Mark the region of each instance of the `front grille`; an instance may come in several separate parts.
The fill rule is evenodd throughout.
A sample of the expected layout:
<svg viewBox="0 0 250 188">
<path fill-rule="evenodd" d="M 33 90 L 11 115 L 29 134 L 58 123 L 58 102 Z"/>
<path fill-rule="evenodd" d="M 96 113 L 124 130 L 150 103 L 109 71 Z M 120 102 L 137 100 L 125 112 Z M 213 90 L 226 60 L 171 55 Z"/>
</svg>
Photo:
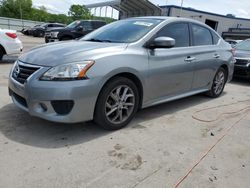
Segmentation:
<svg viewBox="0 0 250 188">
<path fill-rule="evenodd" d="M 51 33 L 50 32 L 46 32 L 45 35 L 46 37 L 50 37 L 51 35 Z"/>
<path fill-rule="evenodd" d="M 40 67 L 27 64 L 22 63 L 19 61 L 18 61 L 15 66 L 12 73 L 12 77 L 17 81 L 22 84 L 24 84 L 27 79 L 35 72 L 40 68 Z"/>
<path fill-rule="evenodd" d="M 236 59 L 236 63 L 235 64 L 239 65 L 246 66 L 250 61 L 245 59 Z"/>
<path fill-rule="evenodd" d="M 243 76 L 250 76 L 250 68 L 249 70 L 245 68 L 244 69 L 242 68 L 235 68 L 234 71 L 234 75 Z"/>
</svg>

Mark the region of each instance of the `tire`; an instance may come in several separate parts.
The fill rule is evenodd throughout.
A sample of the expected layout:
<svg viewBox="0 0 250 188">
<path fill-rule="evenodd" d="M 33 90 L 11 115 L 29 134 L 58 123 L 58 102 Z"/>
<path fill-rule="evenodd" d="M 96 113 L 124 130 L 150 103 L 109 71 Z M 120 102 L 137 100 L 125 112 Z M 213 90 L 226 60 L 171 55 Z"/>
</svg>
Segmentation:
<svg viewBox="0 0 250 188">
<path fill-rule="evenodd" d="M 96 104 L 94 116 L 94 122 L 103 128 L 107 130 L 117 130 L 122 128 L 126 126 L 133 118 L 138 109 L 139 103 L 139 94 L 138 89 L 134 83 L 130 79 L 123 77 L 117 77 L 108 82 L 103 88 L 100 93 Z"/>
<path fill-rule="evenodd" d="M 2 60 L 4 53 L 4 52 L 0 47 L 0 62 Z"/>
<path fill-rule="evenodd" d="M 227 78 L 227 74 L 225 69 L 221 67 L 217 70 L 217 71 L 213 80 L 212 86 L 211 89 L 205 94 L 208 95 L 210 97 L 215 98 L 219 97 L 222 93 L 224 89 L 226 82 Z"/>
</svg>

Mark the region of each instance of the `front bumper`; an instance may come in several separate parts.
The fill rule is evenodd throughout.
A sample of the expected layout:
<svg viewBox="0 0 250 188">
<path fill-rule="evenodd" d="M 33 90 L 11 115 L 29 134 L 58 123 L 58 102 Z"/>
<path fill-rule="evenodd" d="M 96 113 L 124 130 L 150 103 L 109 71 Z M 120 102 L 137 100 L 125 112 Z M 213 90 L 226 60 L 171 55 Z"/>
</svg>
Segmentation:
<svg viewBox="0 0 250 188">
<path fill-rule="evenodd" d="M 235 64 L 234 71 L 234 77 L 243 77 L 250 78 L 250 64 L 245 66 Z"/>
<path fill-rule="evenodd" d="M 13 78 L 11 73 L 9 79 L 9 93 L 13 100 L 14 104 L 23 110 L 27 111 L 30 115 L 42 118 L 51 121 L 55 122 L 68 123 L 72 123 L 88 121 L 93 119 L 94 110 L 99 90 L 96 83 L 98 83 L 94 79 L 75 81 L 66 81 L 62 82 L 58 81 L 40 81 L 38 78 L 49 68 L 41 68 L 28 78 L 24 84 L 21 84 Z"/>
<path fill-rule="evenodd" d="M 45 37 L 45 41 L 46 43 L 53 42 L 58 42 L 60 40 L 57 38 L 52 38 L 52 37 L 48 35 L 46 36 Z"/>
</svg>

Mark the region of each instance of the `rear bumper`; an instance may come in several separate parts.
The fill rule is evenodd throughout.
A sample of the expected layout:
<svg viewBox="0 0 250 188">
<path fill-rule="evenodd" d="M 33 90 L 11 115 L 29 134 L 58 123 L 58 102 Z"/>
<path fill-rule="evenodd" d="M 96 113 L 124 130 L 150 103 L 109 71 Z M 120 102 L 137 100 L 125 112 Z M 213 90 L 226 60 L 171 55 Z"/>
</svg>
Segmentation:
<svg viewBox="0 0 250 188">
<path fill-rule="evenodd" d="M 6 56 L 7 55 L 18 54 L 22 52 L 23 46 L 21 41 L 17 38 L 14 40 L 10 40 L 5 43 Z"/>
</svg>

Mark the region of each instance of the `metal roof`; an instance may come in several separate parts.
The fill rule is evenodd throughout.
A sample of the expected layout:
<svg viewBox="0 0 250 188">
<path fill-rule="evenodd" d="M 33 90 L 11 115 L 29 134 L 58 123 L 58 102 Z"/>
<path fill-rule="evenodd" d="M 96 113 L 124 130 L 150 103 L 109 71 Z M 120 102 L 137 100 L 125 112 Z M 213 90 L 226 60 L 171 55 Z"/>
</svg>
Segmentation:
<svg viewBox="0 0 250 188">
<path fill-rule="evenodd" d="M 155 5 L 147 0 L 112 0 L 114 1 L 110 1 L 92 4 L 86 5 L 87 8 L 94 8 L 101 7 L 110 6 L 115 9 L 119 11 L 119 18 L 122 19 L 130 17 L 141 16 L 160 16 L 162 12 L 161 8 Z"/>
</svg>

